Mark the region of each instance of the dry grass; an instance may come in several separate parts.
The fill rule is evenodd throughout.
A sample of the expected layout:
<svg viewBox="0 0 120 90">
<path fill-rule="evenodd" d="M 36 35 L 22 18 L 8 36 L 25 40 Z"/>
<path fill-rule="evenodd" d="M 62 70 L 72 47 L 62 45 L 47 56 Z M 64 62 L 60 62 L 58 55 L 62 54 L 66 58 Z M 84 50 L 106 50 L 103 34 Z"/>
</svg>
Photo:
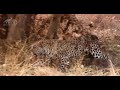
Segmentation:
<svg viewBox="0 0 120 90">
<path fill-rule="evenodd" d="M 56 70 L 58 69 L 47 67 L 43 67 L 35 66 L 37 67 L 32 67 L 32 65 L 25 65 L 21 67 L 20 66 L 20 65 L 15 64 L 14 66 L 13 64 L 11 65 L 3 64 L 5 65 L 1 65 L 0 68 L 0 75 L 3 76 L 116 76 L 120 74 L 120 69 L 114 69 L 114 73 L 111 69 L 112 68 L 102 69 L 100 70 L 95 67 L 81 67 L 83 66 L 79 67 L 75 67 L 71 69 L 70 70 L 69 72 L 65 73 L 63 73 L 59 71 Z"/>
<path fill-rule="evenodd" d="M 30 54 L 27 49 L 28 49 L 25 42 L 24 44 L 19 42 L 18 43 L 17 45 L 16 43 L 16 47 L 11 47 L 7 54 L 6 53 L 5 64 L 1 65 L 0 66 L 0 75 L 3 76 L 115 76 L 120 75 L 120 73 L 118 72 L 120 72 L 119 68 L 114 68 L 112 62 L 111 64 L 111 68 L 108 68 L 100 69 L 95 66 L 84 67 L 84 66 L 79 63 L 76 63 L 76 65 L 70 69 L 67 73 L 63 73 L 59 71 L 58 72 L 56 68 L 53 68 L 45 66 L 46 67 L 34 66 L 33 68 L 33 65 L 29 63 L 27 63 L 31 58 L 29 54 Z M 22 58 L 22 63 L 24 60 L 25 64 L 19 63 L 19 64 L 17 63 L 21 61 Z"/>
</svg>

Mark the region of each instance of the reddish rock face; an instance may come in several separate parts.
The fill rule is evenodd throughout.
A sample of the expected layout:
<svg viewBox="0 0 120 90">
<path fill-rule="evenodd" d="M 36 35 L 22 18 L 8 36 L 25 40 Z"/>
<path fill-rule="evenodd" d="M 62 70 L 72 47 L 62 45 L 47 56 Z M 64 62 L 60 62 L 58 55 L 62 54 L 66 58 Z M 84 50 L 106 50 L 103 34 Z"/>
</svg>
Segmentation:
<svg viewBox="0 0 120 90">
<path fill-rule="evenodd" d="M 120 14 L 107 14 L 105 15 L 111 16 L 115 16 L 116 19 L 120 19 Z"/>
</svg>

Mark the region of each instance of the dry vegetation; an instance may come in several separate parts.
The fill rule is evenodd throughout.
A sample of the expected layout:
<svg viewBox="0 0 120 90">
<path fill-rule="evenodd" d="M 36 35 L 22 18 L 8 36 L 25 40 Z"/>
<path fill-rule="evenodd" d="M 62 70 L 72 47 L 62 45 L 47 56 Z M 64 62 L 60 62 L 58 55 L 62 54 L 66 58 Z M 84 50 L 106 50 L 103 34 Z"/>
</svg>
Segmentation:
<svg viewBox="0 0 120 90">
<path fill-rule="evenodd" d="M 5 53 L 0 53 L 0 60 L 5 57 L 5 63 L 2 65 L 0 65 L 0 75 L 3 76 L 109 76 L 120 75 L 120 34 L 120 20 L 113 15 L 108 15 L 87 14 L 76 14 L 76 17 L 81 21 L 81 25 L 87 30 L 93 34 L 97 35 L 101 41 L 102 42 L 104 42 L 104 44 L 111 57 L 112 64 L 112 68 L 100 68 L 94 65 L 88 66 L 90 67 L 85 67 L 79 63 L 78 63 L 73 67 L 67 73 L 63 73 L 59 71 L 55 68 L 45 66 L 43 67 L 38 66 L 40 65 L 33 66 L 33 64 L 29 62 L 31 62 L 31 54 L 29 51 L 29 47 L 35 39 L 36 41 L 36 36 L 31 36 L 33 37 L 28 38 L 24 41 L 21 41 L 17 42 L 13 45 L 12 45 L 2 39 L 0 42 L 3 42 L 5 46 L 3 47 L 7 47 L 7 52 L 4 56 L 3 54 Z M 51 16 L 47 15 L 39 15 L 39 14 L 35 17 L 37 18 L 35 21 L 35 26 L 34 24 L 35 29 L 34 29 L 38 36 L 37 35 L 37 40 L 41 39 L 40 38 L 40 35 L 44 37 L 46 35 L 47 31 L 49 24 L 48 26 L 49 20 L 46 24 L 45 22 L 45 28 L 42 28 L 41 18 L 42 16 L 42 19 L 47 19 Z M 1 50 L 3 51 L 4 50 L 1 44 L 0 49 Z M 89 25 L 89 24 L 91 24 L 94 26 L 90 28 Z M 119 16 L 120 18 L 120 15 Z"/>
</svg>

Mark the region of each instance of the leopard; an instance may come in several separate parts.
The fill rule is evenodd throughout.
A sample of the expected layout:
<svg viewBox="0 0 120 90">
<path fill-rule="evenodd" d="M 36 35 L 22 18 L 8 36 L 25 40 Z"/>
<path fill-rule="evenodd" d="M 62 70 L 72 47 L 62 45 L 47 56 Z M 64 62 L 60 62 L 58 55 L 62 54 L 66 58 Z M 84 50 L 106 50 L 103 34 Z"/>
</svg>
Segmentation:
<svg viewBox="0 0 120 90">
<path fill-rule="evenodd" d="M 71 67 L 72 66 L 76 64 L 74 64 L 76 60 L 80 60 L 78 59 L 82 57 L 87 58 L 91 58 L 89 60 L 90 64 L 92 62 L 94 58 L 98 60 L 98 61 L 107 62 L 109 58 L 107 52 L 101 48 L 101 45 L 99 44 L 99 40 L 97 36 L 90 34 L 85 34 L 87 35 L 80 36 L 80 37 L 69 40 L 61 40 L 53 39 L 45 40 L 47 39 L 41 40 L 31 45 L 31 51 L 33 55 L 37 58 L 40 63 L 42 58 L 42 61 L 45 65 L 57 67 L 58 69 L 59 70 L 63 72 L 67 72 Z M 83 62 L 85 61 L 83 58 Z M 87 60 L 89 59 L 85 59 Z"/>
</svg>

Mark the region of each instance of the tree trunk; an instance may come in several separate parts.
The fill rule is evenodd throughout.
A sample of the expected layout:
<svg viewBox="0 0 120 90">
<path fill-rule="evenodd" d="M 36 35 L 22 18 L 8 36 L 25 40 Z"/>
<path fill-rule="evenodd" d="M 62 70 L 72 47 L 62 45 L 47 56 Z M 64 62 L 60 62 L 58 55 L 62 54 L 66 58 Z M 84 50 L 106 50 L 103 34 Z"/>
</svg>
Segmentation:
<svg viewBox="0 0 120 90">
<path fill-rule="evenodd" d="M 60 22 L 62 14 L 53 14 L 53 18 L 52 16 L 50 26 L 48 31 L 47 38 L 52 39 L 57 39 L 58 38 L 57 33 L 58 30 L 60 26 Z"/>
<path fill-rule="evenodd" d="M 8 32 L 9 30 L 7 39 L 9 42 L 13 42 L 13 43 L 19 40 L 21 40 L 25 39 L 26 36 L 25 33 L 26 26 L 27 16 L 26 14 L 17 14 L 14 20 L 14 16 L 13 16 L 11 21 L 10 22 L 8 30 Z"/>
<path fill-rule="evenodd" d="M 8 14 L 1 14 L 0 17 L 0 39 L 6 39 L 7 38 L 8 30 L 8 26 L 4 25 L 4 21 L 8 18 L 7 15 Z"/>
<path fill-rule="evenodd" d="M 26 24 L 26 28 L 25 32 L 27 37 L 29 37 L 32 32 L 33 32 L 34 27 L 34 23 L 35 15 L 37 14 L 28 14 L 27 17 Z"/>
</svg>

